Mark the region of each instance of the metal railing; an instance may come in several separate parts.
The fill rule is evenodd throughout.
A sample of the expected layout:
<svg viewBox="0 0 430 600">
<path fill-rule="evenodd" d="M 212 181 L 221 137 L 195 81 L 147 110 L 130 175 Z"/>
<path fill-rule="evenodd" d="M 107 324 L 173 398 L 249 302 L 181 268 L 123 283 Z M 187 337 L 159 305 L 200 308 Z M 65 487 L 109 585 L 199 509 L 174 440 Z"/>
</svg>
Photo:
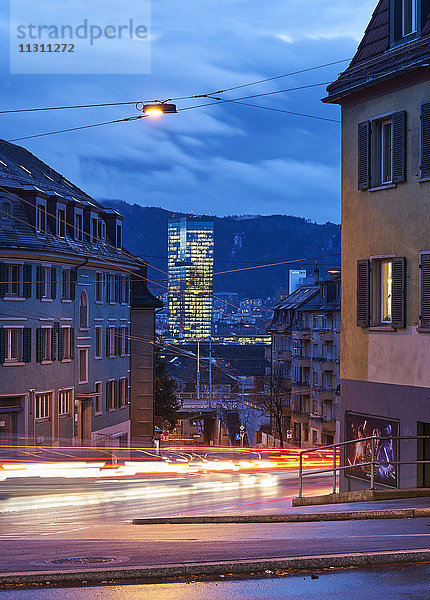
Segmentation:
<svg viewBox="0 0 430 600">
<path fill-rule="evenodd" d="M 338 473 L 358 467 L 363 467 L 370 466 L 369 489 L 375 489 L 375 467 L 391 464 L 399 467 L 402 465 L 421 465 L 430 464 L 430 460 L 423 460 L 403 461 L 399 460 L 400 456 L 400 442 L 403 440 L 415 441 L 422 440 L 430 440 L 430 436 L 392 436 L 388 437 L 378 436 L 369 436 L 339 443 L 302 450 L 299 455 L 299 498 L 303 498 L 303 479 L 307 476 L 313 476 L 332 472 L 333 494 L 337 493 L 338 481 Z M 316 470 L 312 469 L 308 472 L 304 472 L 303 463 L 303 457 L 322 450 L 326 451 L 333 448 L 333 466 L 330 468 Z M 345 453 L 343 462 L 341 459 L 342 449 L 355 444 L 370 442 L 370 461 L 345 465 Z M 380 460 L 377 455 L 377 449 L 381 441 L 399 442 L 396 452 L 397 456 L 392 460 Z M 396 475 L 397 489 L 399 486 L 399 470 Z M 388 485 L 377 481 L 378 485 L 386 486 Z M 366 481 L 366 479 L 360 477 L 361 480 Z"/>
</svg>

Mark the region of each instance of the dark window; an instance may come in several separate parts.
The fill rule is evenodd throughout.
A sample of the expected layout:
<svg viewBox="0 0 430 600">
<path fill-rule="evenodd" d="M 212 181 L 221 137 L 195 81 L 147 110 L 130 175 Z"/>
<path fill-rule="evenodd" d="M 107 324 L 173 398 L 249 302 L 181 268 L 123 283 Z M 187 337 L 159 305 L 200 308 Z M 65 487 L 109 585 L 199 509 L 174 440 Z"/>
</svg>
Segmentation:
<svg viewBox="0 0 430 600">
<path fill-rule="evenodd" d="M 65 238 L 66 232 L 66 212 L 64 208 L 59 208 L 57 212 L 57 233 L 58 237 L 63 238 Z"/>
<path fill-rule="evenodd" d="M 430 253 L 422 253 L 420 257 L 420 327 L 430 329 Z"/>
<path fill-rule="evenodd" d="M 83 291 L 80 296 L 79 309 L 79 325 L 80 329 L 88 329 L 89 324 L 88 305 L 88 300 L 87 295 L 85 291 Z"/>
<path fill-rule="evenodd" d="M 386 117 L 358 124 L 358 189 L 364 189 L 381 186 L 392 183 L 399 183 L 406 180 L 406 111 L 400 111 Z"/>
</svg>

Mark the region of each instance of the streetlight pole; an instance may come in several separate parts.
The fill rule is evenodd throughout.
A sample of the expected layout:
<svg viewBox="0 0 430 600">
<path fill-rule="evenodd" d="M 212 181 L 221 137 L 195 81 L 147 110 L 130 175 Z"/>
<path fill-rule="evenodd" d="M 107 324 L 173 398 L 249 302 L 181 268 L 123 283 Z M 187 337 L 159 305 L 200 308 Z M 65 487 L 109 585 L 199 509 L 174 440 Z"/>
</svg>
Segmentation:
<svg viewBox="0 0 430 600">
<path fill-rule="evenodd" d="M 212 346 L 212 337 L 210 334 L 209 343 L 209 406 L 211 409 L 212 399 Z"/>
</svg>

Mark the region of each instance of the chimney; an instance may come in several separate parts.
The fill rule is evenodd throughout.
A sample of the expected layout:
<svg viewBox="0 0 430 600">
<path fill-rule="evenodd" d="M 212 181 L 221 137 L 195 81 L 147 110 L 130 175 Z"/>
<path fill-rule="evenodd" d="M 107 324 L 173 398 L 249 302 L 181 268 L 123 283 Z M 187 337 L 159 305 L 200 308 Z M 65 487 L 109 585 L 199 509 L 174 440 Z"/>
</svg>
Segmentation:
<svg viewBox="0 0 430 600">
<path fill-rule="evenodd" d="M 313 271 L 314 283 L 315 285 L 319 284 L 319 270 L 316 262 L 315 266 L 314 273 Z"/>
</svg>

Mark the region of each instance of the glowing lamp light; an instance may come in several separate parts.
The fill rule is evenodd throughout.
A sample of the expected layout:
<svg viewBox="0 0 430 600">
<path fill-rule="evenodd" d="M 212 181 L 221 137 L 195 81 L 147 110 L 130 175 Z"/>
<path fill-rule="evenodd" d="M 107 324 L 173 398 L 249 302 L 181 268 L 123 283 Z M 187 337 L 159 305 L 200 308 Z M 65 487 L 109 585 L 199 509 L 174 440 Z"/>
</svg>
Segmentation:
<svg viewBox="0 0 430 600">
<path fill-rule="evenodd" d="M 177 113 L 177 108 L 175 104 L 165 104 L 162 103 L 158 104 L 147 104 L 143 105 L 143 112 L 146 116 L 155 117 L 159 117 L 167 113 Z"/>
</svg>

